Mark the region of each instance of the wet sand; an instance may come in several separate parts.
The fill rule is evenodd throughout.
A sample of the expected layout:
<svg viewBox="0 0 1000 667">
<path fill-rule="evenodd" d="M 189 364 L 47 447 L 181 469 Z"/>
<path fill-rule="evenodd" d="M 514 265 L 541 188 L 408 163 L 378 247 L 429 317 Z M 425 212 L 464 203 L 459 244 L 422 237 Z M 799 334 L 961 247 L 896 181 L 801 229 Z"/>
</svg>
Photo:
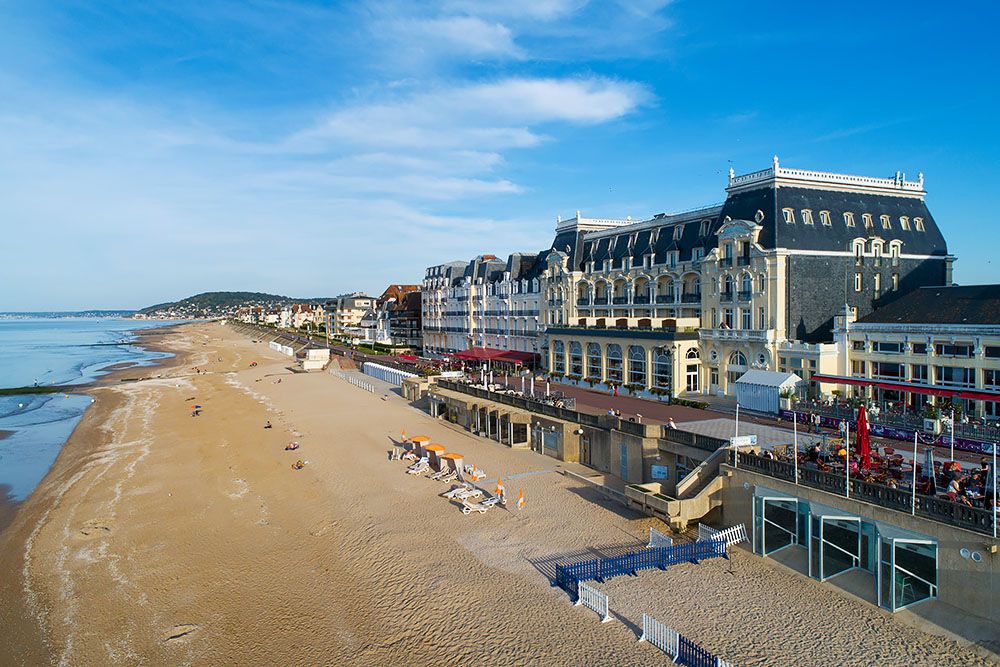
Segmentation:
<svg viewBox="0 0 1000 667">
<path fill-rule="evenodd" d="M 162 345 L 184 355 L 172 368 L 125 371 L 163 377 L 137 382 L 109 382 L 91 392 L 97 398 L 51 471 L 0 540 L 0 593 L 0 664 L 134 665 L 663 665 L 664 655 L 648 644 L 636 644 L 635 628 L 647 610 L 739 665 L 830 665 L 898 664 L 985 665 L 971 650 L 900 624 L 879 609 L 784 572 L 738 549 L 730 561 L 716 560 L 612 580 L 607 586 L 620 622 L 601 625 L 592 611 L 573 607 L 565 594 L 549 585 L 555 562 L 642 547 L 649 527 L 663 525 L 598 499 L 589 489 L 561 474 L 558 461 L 474 437 L 416 411 L 394 394 L 387 402 L 326 373 L 292 374 L 288 359 L 217 324 L 197 324 L 163 337 Z M 528 503 L 523 513 L 511 507 L 465 517 L 458 505 L 438 496 L 449 486 L 404 473 L 405 465 L 387 460 L 386 451 L 402 431 L 425 434 L 506 482 L 510 495 L 523 487 Z M 291 469 L 297 457 L 309 461 L 304 471 Z M 282 451 L 292 439 L 302 445 L 295 453 Z M 203 405 L 201 417 L 190 417 L 192 404 Z"/>
</svg>

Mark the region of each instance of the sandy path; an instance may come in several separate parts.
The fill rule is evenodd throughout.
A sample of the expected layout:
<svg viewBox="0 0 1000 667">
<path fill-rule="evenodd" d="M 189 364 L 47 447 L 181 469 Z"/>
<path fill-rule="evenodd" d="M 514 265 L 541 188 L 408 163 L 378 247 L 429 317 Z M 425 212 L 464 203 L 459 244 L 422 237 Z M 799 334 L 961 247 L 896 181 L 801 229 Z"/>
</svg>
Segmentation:
<svg viewBox="0 0 1000 667">
<path fill-rule="evenodd" d="M 285 369 L 287 360 L 219 325 L 197 325 L 169 341 L 189 357 L 165 379 L 105 388 L 44 483 L 0 539 L 0 565 L 17 574 L 0 587 L 0 633 L 9 628 L 14 641 L 0 644 L 0 664 L 301 665 L 463 664 L 516 665 L 663 665 L 664 657 L 647 644 L 638 645 L 632 624 L 648 610 L 740 664 L 869 664 L 853 652 L 859 631 L 869 632 L 882 664 L 977 664 L 978 658 L 948 641 L 929 637 L 891 621 L 885 613 L 740 555 L 733 559 L 734 578 L 724 560 L 608 582 L 614 606 L 627 622 L 600 625 L 592 612 L 573 606 L 545 577 L 557 559 L 639 546 L 654 521 L 594 502 L 589 492 L 556 471 L 559 462 L 471 437 L 412 409 L 396 396 L 386 402 L 327 374 L 293 375 Z M 425 433 L 495 475 L 502 474 L 512 495 L 523 486 L 529 507 L 467 517 L 439 495 L 447 486 L 403 474 L 404 465 L 387 461 L 385 451 L 401 430 Z M 838 646 L 833 652 L 816 650 L 818 635 Z M 306 470 L 293 471 L 289 463 L 298 456 L 310 460 Z M 303 445 L 296 455 L 281 450 L 292 438 Z M 189 417 L 191 398 L 205 409 L 200 418 Z"/>
</svg>

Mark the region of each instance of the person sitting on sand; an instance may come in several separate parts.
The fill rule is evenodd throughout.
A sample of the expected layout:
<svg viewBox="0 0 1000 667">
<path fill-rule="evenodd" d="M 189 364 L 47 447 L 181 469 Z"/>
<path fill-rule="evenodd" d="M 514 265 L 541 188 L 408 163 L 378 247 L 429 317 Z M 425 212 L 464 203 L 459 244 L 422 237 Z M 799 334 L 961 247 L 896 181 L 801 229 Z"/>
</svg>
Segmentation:
<svg viewBox="0 0 1000 667">
<path fill-rule="evenodd" d="M 287 445 L 286 444 L 285 451 L 293 451 L 298 449 L 300 444 L 296 442 L 292 442 Z"/>
<path fill-rule="evenodd" d="M 296 470 L 300 470 L 304 468 L 305 466 L 305 462 L 300 459 L 296 461 L 296 462 L 292 464 L 292 468 Z"/>
<path fill-rule="evenodd" d="M 265 425 L 264 428 L 267 429 L 271 429 L 272 427 L 272 425 L 270 421 L 268 420 Z"/>
</svg>

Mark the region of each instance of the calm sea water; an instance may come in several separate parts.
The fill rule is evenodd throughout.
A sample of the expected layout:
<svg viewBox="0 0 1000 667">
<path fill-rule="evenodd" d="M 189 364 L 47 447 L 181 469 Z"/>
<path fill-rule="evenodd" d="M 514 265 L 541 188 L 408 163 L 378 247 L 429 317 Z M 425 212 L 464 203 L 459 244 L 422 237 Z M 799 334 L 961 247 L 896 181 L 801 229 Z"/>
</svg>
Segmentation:
<svg viewBox="0 0 1000 667">
<path fill-rule="evenodd" d="M 0 388 L 38 385 L 64 385 L 90 381 L 105 373 L 108 367 L 124 363 L 147 365 L 170 355 L 146 350 L 129 343 L 135 338 L 128 332 L 167 325 L 174 322 L 149 322 L 120 319 L 38 319 L 0 320 Z M 9 500 L 19 501 L 25 499 L 43 478 L 92 400 L 87 395 L 61 394 L 0 396 L 0 431 L 13 431 L 12 435 L 0 440 L 0 497 L 5 491 Z"/>
</svg>

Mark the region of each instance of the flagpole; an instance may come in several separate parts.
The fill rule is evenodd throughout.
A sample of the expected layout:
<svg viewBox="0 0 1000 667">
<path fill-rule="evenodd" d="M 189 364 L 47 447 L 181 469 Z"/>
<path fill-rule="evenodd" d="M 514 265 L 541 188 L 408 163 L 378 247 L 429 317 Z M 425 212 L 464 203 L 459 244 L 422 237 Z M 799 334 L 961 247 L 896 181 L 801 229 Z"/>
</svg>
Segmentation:
<svg viewBox="0 0 1000 667">
<path fill-rule="evenodd" d="M 950 460 L 954 461 L 954 414 L 954 407 L 952 407 L 951 414 L 951 425 Z"/>
<path fill-rule="evenodd" d="M 846 493 L 846 497 L 849 498 L 850 494 L 850 467 L 849 463 L 850 455 L 849 422 L 846 429 L 845 446 L 845 457 Z"/>
<path fill-rule="evenodd" d="M 914 447 L 913 451 L 912 474 L 911 508 L 911 515 L 915 515 L 916 499 L 916 471 L 917 449 L 918 434 L 915 431 L 914 436 Z M 932 470 L 929 474 L 933 474 Z"/>
<path fill-rule="evenodd" d="M 997 461 L 997 443 L 994 443 L 992 460 L 993 474 L 993 536 L 995 540 L 997 537 Z"/>
<path fill-rule="evenodd" d="M 797 413 L 793 412 L 793 455 L 795 479 L 797 485 L 799 481 L 797 455 L 798 453 L 797 440 Z"/>
</svg>

